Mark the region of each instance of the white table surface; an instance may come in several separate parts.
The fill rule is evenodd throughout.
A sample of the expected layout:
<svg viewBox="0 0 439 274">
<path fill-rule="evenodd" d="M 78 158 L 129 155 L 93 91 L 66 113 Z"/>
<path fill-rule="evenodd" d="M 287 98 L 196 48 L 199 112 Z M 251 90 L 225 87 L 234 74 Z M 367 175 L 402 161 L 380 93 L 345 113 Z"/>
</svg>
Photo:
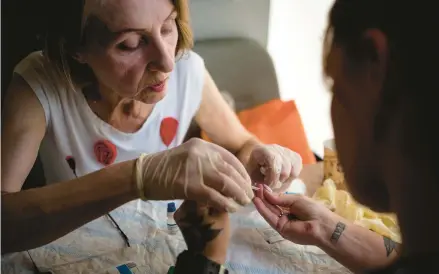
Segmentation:
<svg viewBox="0 0 439 274">
<path fill-rule="evenodd" d="M 174 265 L 177 255 L 185 249 L 186 245 L 180 233 L 176 235 L 169 234 L 166 227 L 166 216 L 167 202 L 144 202 L 137 200 L 126 204 L 113 211 L 112 215 L 122 229 L 128 236 L 132 245 L 128 249 L 119 233 L 107 217 L 101 217 L 89 223 L 67 235 L 45 246 L 29 251 L 41 272 L 49 270 L 55 273 L 105 273 L 116 266 L 129 261 L 135 262 L 139 267 L 141 273 L 166 273 L 170 266 Z M 231 215 L 232 237 L 228 252 L 227 267 L 231 273 L 330 273 L 351 273 L 318 248 L 313 246 L 300 246 L 285 240 L 274 244 L 268 244 L 256 228 L 268 228 L 268 225 L 255 210 L 253 206 L 242 209 L 237 213 Z M 7 254 L 2 257 L 2 273 L 34 273 L 32 264 L 26 252 Z"/>
</svg>

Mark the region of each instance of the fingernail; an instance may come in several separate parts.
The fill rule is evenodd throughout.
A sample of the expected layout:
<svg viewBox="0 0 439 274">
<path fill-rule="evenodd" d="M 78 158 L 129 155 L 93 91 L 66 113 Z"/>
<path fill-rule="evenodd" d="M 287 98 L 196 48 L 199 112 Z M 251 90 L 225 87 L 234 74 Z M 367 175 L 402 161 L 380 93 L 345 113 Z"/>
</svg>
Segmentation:
<svg viewBox="0 0 439 274">
<path fill-rule="evenodd" d="M 267 185 L 263 184 L 265 185 L 263 185 L 265 190 L 266 190 L 270 193 L 272 193 L 273 192 L 271 188 Z"/>
<path fill-rule="evenodd" d="M 240 206 L 238 206 L 240 205 L 233 200 L 230 200 L 230 201 L 227 206 L 227 212 L 232 213 L 236 212 Z"/>
<path fill-rule="evenodd" d="M 297 194 L 299 193 L 293 192 L 288 192 L 288 191 L 283 194 Z"/>
<path fill-rule="evenodd" d="M 248 196 L 247 195 L 243 201 L 243 205 L 247 205 L 251 203 L 251 199 L 253 199 Z"/>
</svg>

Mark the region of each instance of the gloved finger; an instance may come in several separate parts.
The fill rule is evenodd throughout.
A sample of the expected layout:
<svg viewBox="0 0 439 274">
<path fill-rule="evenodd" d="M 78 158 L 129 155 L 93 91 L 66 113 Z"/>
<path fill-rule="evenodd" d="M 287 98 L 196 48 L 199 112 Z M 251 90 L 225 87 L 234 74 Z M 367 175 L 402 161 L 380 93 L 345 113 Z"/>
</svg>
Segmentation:
<svg viewBox="0 0 439 274">
<path fill-rule="evenodd" d="M 302 157 L 298 153 L 290 151 L 291 152 L 290 159 L 291 167 L 292 171 L 291 174 L 293 178 L 293 179 L 299 177 L 300 174 L 303 168 L 303 164 Z"/>
<path fill-rule="evenodd" d="M 291 168 L 290 173 L 288 178 L 283 181 L 283 184 L 290 183 L 294 180 L 298 178 L 301 172 L 303 167 L 302 160 L 301 156 L 298 153 L 296 157 L 295 155 L 292 161 L 289 161 L 290 163 Z"/>
<path fill-rule="evenodd" d="M 242 179 L 236 171 L 235 176 L 238 176 L 238 179 L 234 178 L 230 176 L 231 172 L 233 175 L 233 172 L 229 171 L 226 173 L 220 171 L 216 172 L 210 172 L 205 175 L 206 176 L 205 185 L 215 190 L 225 196 L 225 197 L 234 199 L 237 202 L 242 205 L 246 205 L 251 203 L 251 199 L 245 191 L 235 180 Z M 229 169 L 233 170 L 232 168 Z"/>
<path fill-rule="evenodd" d="M 224 163 L 218 165 L 218 171 L 232 180 L 233 183 L 238 186 L 241 190 L 241 192 L 244 192 L 248 198 L 249 199 L 244 202 L 248 203 L 252 201 L 250 200 L 253 199 L 254 195 L 251 185 L 248 181 L 244 179 L 238 171 L 232 166 L 225 162 L 222 162 Z"/>
<path fill-rule="evenodd" d="M 282 183 L 286 182 L 289 177 L 290 177 L 292 170 L 291 162 L 288 156 L 289 151 L 282 147 L 278 145 L 274 145 L 270 147 L 270 149 L 274 155 L 275 154 L 279 162 L 280 163 L 276 163 L 281 166 L 280 174 L 279 175 L 279 179 L 280 183 Z"/>
<path fill-rule="evenodd" d="M 239 173 L 246 181 L 251 182 L 250 176 L 249 175 L 244 166 L 238 158 L 233 154 L 229 151 L 222 147 L 221 146 L 215 145 L 217 150 L 220 154 L 223 160 L 235 168 Z"/>
<path fill-rule="evenodd" d="M 270 187 L 274 187 L 277 182 L 279 182 L 280 173 L 282 168 L 282 164 L 281 160 L 279 156 L 275 154 L 270 153 L 265 155 L 266 160 L 266 164 L 262 167 L 261 168 L 261 172 L 264 176 L 264 183 L 270 186 Z"/>
<path fill-rule="evenodd" d="M 214 208 L 220 211 L 224 211 L 232 213 L 236 212 L 239 208 L 239 205 L 232 199 L 228 198 L 224 196 L 216 190 L 209 187 L 205 187 L 204 189 L 204 193 L 198 197 L 197 202 L 203 203 L 204 204 L 208 204 L 209 206 Z"/>
<path fill-rule="evenodd" d="M 221 155 L 221 159 L 212 159 L 212 157 L 209 157 L 209 161 L 212 167 L 218 170 L 223 173 L 227 174 L 235 179 L 238 184 L 244 191 L 251 200 L 253 193 L 251 186 L 251 181 L 250 177 L 242 163 L 231 153 L 225 149 L 219 146 L 217 146 L 218 151 Z"/>
<path fill-rule="evenodd" d="M 291 176 L 292 171 L 292 167 L 289 161 L 286 161 L 285 158 L 283 162 L 282 160 L 282 166 L 281 171 L 279 177 L 279 181 L 282 183 L 284 183 L 288 181 L 288 180 Z"/>
</svg>

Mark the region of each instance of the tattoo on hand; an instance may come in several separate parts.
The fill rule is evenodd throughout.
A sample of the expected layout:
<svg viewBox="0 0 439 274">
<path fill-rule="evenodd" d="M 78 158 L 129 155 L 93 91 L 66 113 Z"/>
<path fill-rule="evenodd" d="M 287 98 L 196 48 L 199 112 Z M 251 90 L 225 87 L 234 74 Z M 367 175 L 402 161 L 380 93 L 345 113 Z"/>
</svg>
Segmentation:
<svg viewBox="0 0 439 274">
<path fill-rule="evenodd" d="M 184 237 L 189 250 L 196 252 L 202 252 L 205 248 L 207 243 L 211 241 L 217 237 L 223 229 L 213 229 L 211 224 L 207 223 L 203 223 L 203 216 L 199 215 L 197 211 L 197 204 L 191 201 L 187 208 L 187 211 L 185 217 L 181 219 L 181 230 Z"/>
<path fill-rule="evenodd" d="M 401 245 L 395 242 L 389 238 L 385 236 L 383 236 L 385 249 L 386 249 L 386 254 L 388 258 L 393 251 L 400 253 L 400 251 Z"/>
<path fill-rule="evenodd" d="M 331 241 L 334 243 L 338 242 L 338 241 L 346 227 L 345 223 L 339 222 L 336 225 L 336 227 L 332 235 L 331 236 Z"/>
</svg>

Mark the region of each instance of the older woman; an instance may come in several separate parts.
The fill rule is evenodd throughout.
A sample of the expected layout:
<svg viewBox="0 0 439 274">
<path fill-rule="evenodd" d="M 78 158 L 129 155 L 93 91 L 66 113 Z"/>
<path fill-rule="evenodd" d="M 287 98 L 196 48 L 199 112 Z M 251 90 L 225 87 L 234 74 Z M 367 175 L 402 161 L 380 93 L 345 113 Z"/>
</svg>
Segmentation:
<svg viewBox="0 0 439 274">
<path fill-rule="evenodd" d="M 261 144 L 246 131 L 224 101 L 199 56 L 190 50 L 192 38 L 189 26 L 187 0 L 105 0 L 54 2 L 56 12 L 48 30 L 45 51 L 32 53 L 18 64 L 6 98 L 2 136 L 2 253 L 34 248 L 49 242 L 133 199 L 141 198 L 145 200 L 189 199 L 208 204 L 220 210 L 235 211 L 237 203 L 244 205 L 252 201 L 251 181 L 263 182 L 270 185 L 287 182 L 301 171 L 301 159 L 296 153 L 281 147 Z M 39 151 L 48 185 L 42 188 L 20 191 Z M 215 144 L 195 139 L 181 145 L 193 117 Z"/>
<path fill-rule="evenodd" d="M 439 62 L 439 40 L 432 34 L 439 30 L 438 11 L 433 2 L 425 2 L 421 5 L 395 0 L 336 0 L 329 15 L 329 26 L 327 37 L 326 73 L 332 81 L 332 117 L 338 154 L 352 195 L 360 202 L 377 211 L 397 213 L 402 236 L 402 246 L 385 237 L 350 223 L 307 197 L 296 195 L 275 195 L 261 188 L 253 202 L 262 216 L 287 239 L 297 243 L 317 245 L 341 263 L 357 273 L 439 273 L 439 204 L 438 139 L 433 132 L 437 129 L 438 71 L 436 66 L 428 67 Z M 227 234 L 217 233 L 208 239 L 199 253 L 219 264 L 223 264 Z M 221 218 L 204 217 L 217 232 L 229 225 L 223 213 Z M 181 256 L 177 264 L 185 274 L 189 267 L 190 256 Z M 216 241 L 217 249 L 207 245 L 218 237 L 223 237 L 223 241 Z M 277 206 L 285 207 L 294 215 L 284 214 Z M 183 229 L 191 224 L 178 220 Z M 181 211 L 177 216 L 185 216 Z M 187 206 L 180 211 L 187 210 Z"/>
</svg>

